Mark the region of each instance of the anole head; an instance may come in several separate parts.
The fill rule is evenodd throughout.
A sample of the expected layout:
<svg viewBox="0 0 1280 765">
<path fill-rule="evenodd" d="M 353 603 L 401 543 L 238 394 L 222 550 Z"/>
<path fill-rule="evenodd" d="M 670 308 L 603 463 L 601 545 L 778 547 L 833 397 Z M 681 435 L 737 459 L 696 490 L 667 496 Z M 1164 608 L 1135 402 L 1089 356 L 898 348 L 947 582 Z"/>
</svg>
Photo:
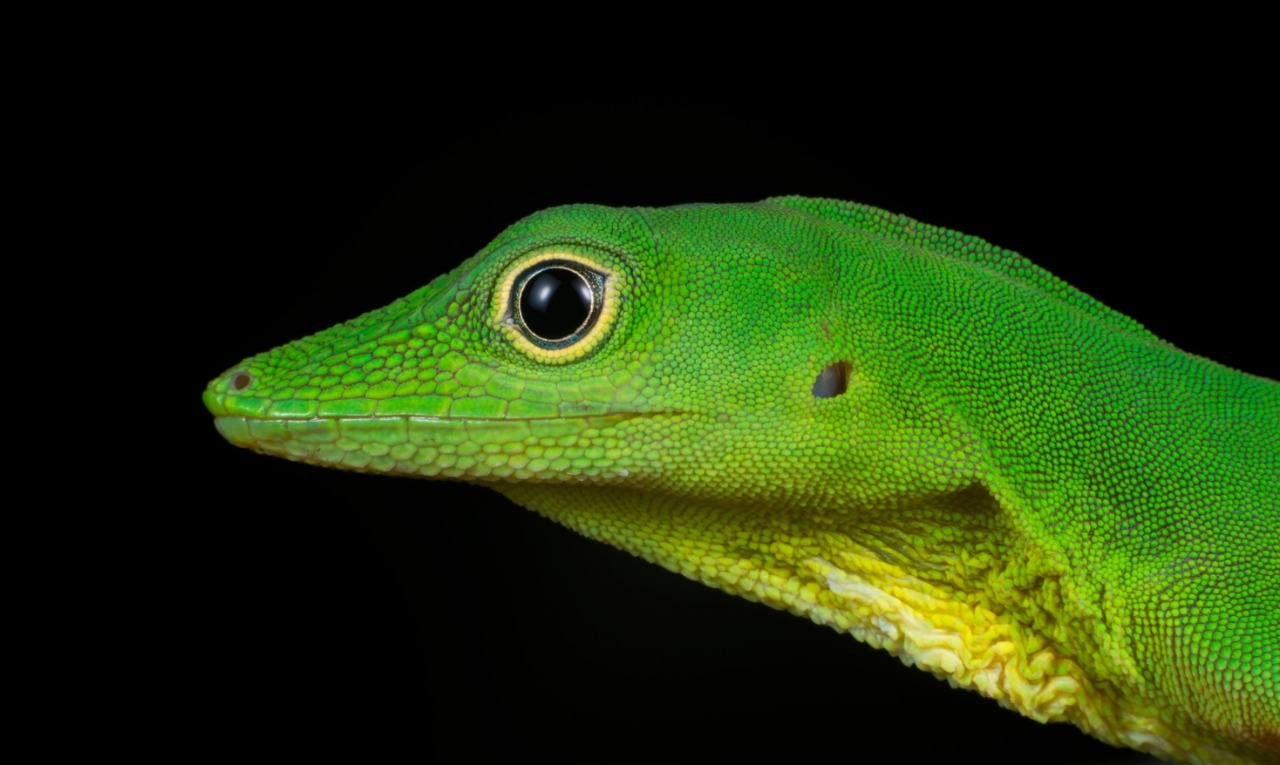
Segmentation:
<svg viewBox="0 0 1280 765">
<path fill-rule="evenodd" d="M 362 471 L 479 481 L 583 482 L 621 484 L 652 491 L 779 505 L 818 497 L 837 502 L 884 502 L 886 483 L 875 476 L 895 471 L 894 483 L 917 493 L 902 477 L 935 482 L 940 474 L 927 464 L 915 469 L 892 449 L 911 431 L 926 441 L 947 429 L 906 372 L 878 353 L 883 327 L 855 341 L 858 322 L 871 319 L 848 315 L 849 263 L 826 256 L 802 212 L 765 203 L 757 206 L 697 206 L 641 211 L 578 205 L 547 210 L 516 223 L 460 267 L 386 307 L 241 362 L 209 385 L 204 399 L 224 437 L 238 445 L 300 461 Z M 866 497 L 844 478 L 865 473 Z M 951 446 L 923 452 L 950 458 Z M 887 406 L 865 406 L 874 397 Z M 954 483 L 953 469 L 940 480 Z"/>
</svg>

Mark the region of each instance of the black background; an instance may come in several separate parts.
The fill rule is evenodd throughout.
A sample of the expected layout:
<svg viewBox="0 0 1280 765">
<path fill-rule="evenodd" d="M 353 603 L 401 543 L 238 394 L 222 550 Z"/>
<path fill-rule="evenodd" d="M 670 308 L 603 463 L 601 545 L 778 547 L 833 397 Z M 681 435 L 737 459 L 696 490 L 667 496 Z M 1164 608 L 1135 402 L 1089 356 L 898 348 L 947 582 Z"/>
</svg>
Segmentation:
<svg viewBox="0 0 1280 765">
<path fill-rule="evenodd" d="M 167 418 L 179 431 L 178 448 L 163 447 L 184 489 L 170 497 L 166 564 L 155 591 L 179 588 L 162 642 L 175 655 L 170 682 L 208 745 L 236 752 L 250 736 L 261 753 L 327 752 L 353 745 L 366 753 L 390 745 L 448 760 L 500 755 L 599 760 L 759 761 L 810 757 L 942 759 L 981 747 L 986 762 L 1122 762 L 1127 757 L 1065 725 L 1044 726 L 932 678 L 828 628 L 711 590 L 557 527 L 482 487 L 351 474 L 262 457 L 222 442 L 199 400 L 203 385 L 240 359 L 387 303 L 456 265 L 522 216 L 558 203 L 652 206 L 797 194 L 856 200 L 986 238 L 1018 252 L 1186 350 L 1265 377 L 1280 378 L 1274 351 L 1273 207 L 1256 186 L 1272 178 L 1270 132 L 1245 102 L 1203 91 L 1095 98 L 1086 92 L 1030 104 L 1021 93 L 989 102 L 936 103 L 910 98 L 780 101 L 763 94 L 723 99 L 710 92 L 697 109 L 638 94 L 579 105 L 569 90 L 517 106 L 480 87 L 467 98 L 438 100 L 428 82 L 419 92 L 395 94 L 404 110 L 377 100 L 329 103 L 323 90 L 265 87 L 221 96 L 174 125 L 184 137 L 160 188 L 172 231 L 172 272 L 186 285 L 168 311 L 182 340 Z M 1188 109 L 1224 116 L 1207 129 L 1182 120 Z"/>
</svg>

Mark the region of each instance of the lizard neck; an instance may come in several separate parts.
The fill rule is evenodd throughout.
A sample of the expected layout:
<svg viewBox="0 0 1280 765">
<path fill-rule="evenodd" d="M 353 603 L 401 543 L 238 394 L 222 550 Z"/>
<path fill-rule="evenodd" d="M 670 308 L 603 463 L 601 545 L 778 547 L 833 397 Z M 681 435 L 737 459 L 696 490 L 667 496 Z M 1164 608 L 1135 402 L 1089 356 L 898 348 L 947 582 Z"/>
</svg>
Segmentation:
<svg viewBox="0 0 1280 765">
<path fill-rule="evenodd" d="M 1107 655 L 1080 626 L 1063 565 L 1024 541 L 991 495 L 978 486 L 876 517 L 816 509 L 803 517 L 740 504 L 719 504 L 619 486 L 579 485 L 568 491 L 554 484 L 521 483 L 497 487 L 507 497 L 577 531 L 726 592 L 801 615 L 897 655 L 906 664 L 927 670 L 956 687 L 969 688 L 1040 721 L 1069 721 L 1107 741 L 1173 757 L 1197 752 L 1215 762 L 1246 762 L 1182 732 L 1186 720 L 1161 718 L 1161 710 L 1098 689 L 1092 657 Z M 1134 721 L 1141 721 L 1142 735 L 1132 733 Z"/>
</svg>

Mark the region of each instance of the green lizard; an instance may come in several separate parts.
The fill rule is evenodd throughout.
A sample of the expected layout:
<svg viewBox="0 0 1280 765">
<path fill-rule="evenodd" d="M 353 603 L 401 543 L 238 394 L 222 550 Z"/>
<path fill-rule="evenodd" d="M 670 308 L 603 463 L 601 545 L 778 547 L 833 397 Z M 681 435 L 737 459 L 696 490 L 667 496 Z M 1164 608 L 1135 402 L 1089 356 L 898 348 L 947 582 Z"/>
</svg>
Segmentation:
<svg viewBox="0 0 1280 765">
<path fill-rule="evenodd" d="M 1189 762 L 1274 761 L 1280 751 L 1280 385 L 1185 354 L 1014 254 L 966 236 L 855 204 L 785 197 L 753 205 L 702 205 L 640 210 L 574 206 L 544 211 L 515 224 L 464 265 L 383 309 L 248 360 L 211 383 L 204 397 L 221 433 L 235 444 L 299 460 L 359 470 L 487 482 L 517 503 L 701 582 L 826 623 L 1038 720 L 1068 720 L 1102 740 Z"/>
</svg>

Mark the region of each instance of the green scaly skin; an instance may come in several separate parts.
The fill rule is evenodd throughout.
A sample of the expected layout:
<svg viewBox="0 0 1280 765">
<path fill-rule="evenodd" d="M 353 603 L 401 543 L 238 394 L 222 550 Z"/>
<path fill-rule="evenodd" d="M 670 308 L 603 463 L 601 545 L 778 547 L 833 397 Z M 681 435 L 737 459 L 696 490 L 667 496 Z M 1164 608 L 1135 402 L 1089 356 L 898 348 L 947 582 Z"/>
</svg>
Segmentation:
<svg viewBox="0 0 1280 765">
<path fill-rule="evenodd" d="M 1280 762 L 1280 385 L 1182 352 L 1017 255 L 969 237 L 857 204 L 787 197 L 750 205 L 695 205 L 661 209 L 553 208 L 519 221 L 459 268 L 385 308 L 249 359 L 211 383 L 204 399 L 228 441 L 270 454 L 347 469 L 487 482 L 520 505 L 701 582 L 826 623 L 1038 720 L 1069 720 L 1101 740 L 1192 763 Z M 550 258 L 603 274 L 600 317 L 559 350 L 532 341 L 513 317 L 509 296 L 517 275 Z M 836 395 L 815 395 L 815 380 L 830 367 L 848 386 Z"/>
</svg>

